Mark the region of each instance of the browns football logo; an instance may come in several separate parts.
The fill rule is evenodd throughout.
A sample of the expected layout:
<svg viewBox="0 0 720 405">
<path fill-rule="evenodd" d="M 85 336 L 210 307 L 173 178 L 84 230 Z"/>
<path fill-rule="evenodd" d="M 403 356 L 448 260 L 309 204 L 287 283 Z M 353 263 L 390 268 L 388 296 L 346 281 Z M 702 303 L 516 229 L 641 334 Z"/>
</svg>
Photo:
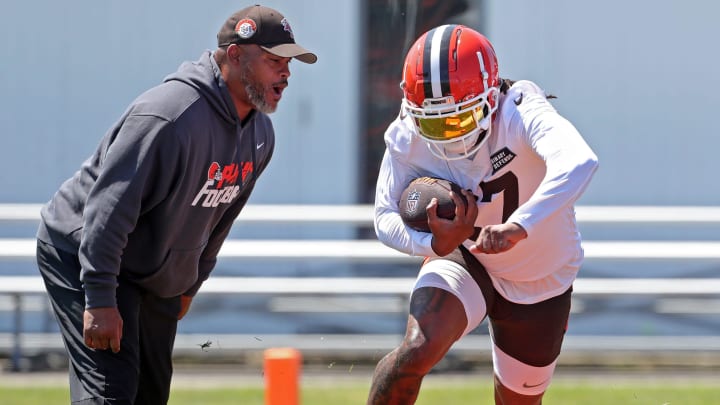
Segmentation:
<svg viewBox="0 0 720 405">
<path fill-rule="evenodd" d="M 257 30 L 257 26 L 253 19 L 243 19 L 237 22 L 235 27 L 235 31 L 241 39 L 246 39 L 250 38 L 255 34 Z"/>
</svg>

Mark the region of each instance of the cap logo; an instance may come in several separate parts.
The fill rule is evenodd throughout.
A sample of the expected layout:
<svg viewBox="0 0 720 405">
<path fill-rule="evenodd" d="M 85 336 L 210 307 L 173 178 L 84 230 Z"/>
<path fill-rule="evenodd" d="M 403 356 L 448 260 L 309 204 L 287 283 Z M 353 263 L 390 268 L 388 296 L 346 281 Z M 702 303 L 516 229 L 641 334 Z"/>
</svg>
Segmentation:
<svg viewBox="0 0 720 405">
<path fill-rule="evenodd" d="M 283 18 L 281 21 L 284 31 L 288 32 L 289 33 L 291 38 L 294 39 L 294 35 L 291 27 L 289 23 L 286 18 Z"/>
<path fill-rule="evenodd" d="M 237 22 L 235 27 L 235 31 L 241 39 L 247 39 L 253 36 L 257 31 L 257 26 L 253 19 L 243 19 Z"/>
</svg>

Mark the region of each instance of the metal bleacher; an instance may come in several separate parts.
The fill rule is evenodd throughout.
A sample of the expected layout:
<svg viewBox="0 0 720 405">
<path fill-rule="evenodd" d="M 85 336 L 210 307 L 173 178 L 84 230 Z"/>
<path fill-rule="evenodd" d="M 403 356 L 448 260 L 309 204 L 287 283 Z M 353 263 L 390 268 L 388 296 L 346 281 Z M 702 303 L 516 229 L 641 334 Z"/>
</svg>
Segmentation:
<svg viewBox="0 0 720 405">
<path fill-rule="evenodd" d="M 695 303 L 694 308 L 720 305 L 720 277 L 711 269 L 718 269 L 720 262 L 720 239 L 714 231 L 720 227 L 720 207 L 578 206 L 577 215 L 581 227 L 600 229 L 584 242 L 586 261 L 598 267 L 617 267 L 616 263 L 671 263 L 678 268 L 698 261 L 711 270 L 698 277 L 681 276 L 682 270 L 657 276 L 647 272 L 640 277 L 634 274 L 580 277 L 574 287 L 578 311 L 609 297 L 654 297 L 673 307 L 689 302 Z M 402 325 L 406 301 L 414 279 L 409 276 L 351 275 L 334 277 L 271 275 L 260 276 L 234 275 L 213 275 L 203 286 L 197 298 L 233 296 L 293 297 L 295 301 L 289 304 L 293 313 L 305 311 L 298 302 L 304 297 L 312 298 L 316 307 L 306 311 L 343 312 L 326 303 L 334 297 L 392 297 L 395 304 L 383 310 L 381 301 L 368 311 L 396 311 L 398 320 Z M 385 265 L 414 265 L 420 258 L 406 256 L 383 245 L 371 237 L 358 237 L 358 232 L 349 232 L 350 237 L 339 239 L 335 236 L 306 238 L 287 236 L 258 239 L 244 239 L 231 235 L 220 252 L 220 259 L 235 262 L 309 263 L 336 262 L 362 264 L 369 267 Z M 0 330 L 0 356 L 9 356 L 13 369 L 19 369 L 21 360 L 26 354 L 60 349 L 63 343 L 50 326 L 45 330 L 31 333 L 24 330 L 24 317 L 31 311 L 47 313 L 42 282 L 36 274 L 13 274 L 5 269 L 0 275 L 0 299 L 0 314 L 12 319 L 8 331 Z M 374 333 L 330 334 L 306 332 L 285 334 L 264 334 L 261 339 L 252 333 L 214 335 L 218 341 L 222 340 L 225 354 L 257 350 L 271 346 L 291 344 L 306 352 L 375 353 L 388 350 L 400 340 L 400 333 Z M 714 328 L 715 315 L 711 315 L 709 332 L 701 334 L 627 335 L 568 335 L 565 352 L 588 352 L 602 350 L 645 352 L 691 351 L 720 354 L 720 327 Z M 372 205 L 248 205 L 237 221 L 247 225 L 304 226 L 323 224 L 340 225 L 349 229 L 370 228 L 372 223 Z M 34 228 L 39 218 L 39 204 L 0 204 L 0 227 L 20 224 L 27 230 L 0 238 L 0 261 L 8 270 L 15 263 L 32 264 L 35 254 Z M 208 335 L 201 333 L 180 333 L 176 342 L 176 354 L 198 354 L 197 344 Z M 487 335 L 471 335 L 454 345 L 456 353 L 487 352 Z M 648 231 L 641 240 L 630 231 L 647 227 L 676 230 L 658 238 L 651 237 L 663 232 Z M 690 230 L 700 227 L 706 236 L 696 239 Z"/>
</svg>

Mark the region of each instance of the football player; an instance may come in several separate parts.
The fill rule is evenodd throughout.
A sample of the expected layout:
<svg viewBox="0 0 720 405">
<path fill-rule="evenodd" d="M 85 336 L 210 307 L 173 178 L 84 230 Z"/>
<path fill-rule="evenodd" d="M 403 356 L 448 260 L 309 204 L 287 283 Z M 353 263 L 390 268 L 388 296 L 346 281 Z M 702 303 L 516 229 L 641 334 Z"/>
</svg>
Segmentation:
<svg viewBox="0 0 720 405">
<path fill-rule="evenodd" d="M 488 319 L 493 363 L 496 404 L 540 404 L 553 375 L 568 323 L 573 282 L 584 258 L 574 212 L 574 204 L 584 192 L 598 166 L 598 159 L 574 126 L 557 112 L 542 89 L 532 81 L 500 79 L 496 54 L 487 38 L 465 25 L 441 25 L 421 35 L 406 55 L 401 86 L 404 95 L 400 114 L 385 131 L 386 148 L 376 186 L 375 227 L 378 238 L 386 245 L 410 255 L 425 257 L 412 293 L 406 332 L 401 343 L 377 363 L 367 404 L 414 404 L 424 376 L 441 360 L 453 344 Z M 400 218 L 398 202 L 404 189 L 413 179 L 423 176 L 441 177 L 459 184 L 469 202 L 473 194 L 480 197 L 466 208 L 455 193 L 456 215 L 452 220 L 437 217 L 435 199 L 427 206 L 429 233 L 409 229 Z M 483 228 L 477 238 L 471 239 L 475 226 Z"/>
</svg>

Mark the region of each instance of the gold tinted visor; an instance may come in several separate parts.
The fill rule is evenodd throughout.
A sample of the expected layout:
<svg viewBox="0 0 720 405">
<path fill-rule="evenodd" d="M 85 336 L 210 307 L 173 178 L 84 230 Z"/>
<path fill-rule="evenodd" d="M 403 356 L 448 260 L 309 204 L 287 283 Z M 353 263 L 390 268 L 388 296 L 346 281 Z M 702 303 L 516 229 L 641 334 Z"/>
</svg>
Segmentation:
<svg viewBox="0 0 720 405">
<path fill-rule="evenodd" d="M 422 135 L 429 139 L 438 140 L 448 140 L 463 136 L 477 128 L 477 123 L 484 118 L 483 108 L 480 104 L 473 108 L 456 114 L 430 118 L 426 116 L 422 117 L 414 117 L 416 124 Z"/>
</svg>

